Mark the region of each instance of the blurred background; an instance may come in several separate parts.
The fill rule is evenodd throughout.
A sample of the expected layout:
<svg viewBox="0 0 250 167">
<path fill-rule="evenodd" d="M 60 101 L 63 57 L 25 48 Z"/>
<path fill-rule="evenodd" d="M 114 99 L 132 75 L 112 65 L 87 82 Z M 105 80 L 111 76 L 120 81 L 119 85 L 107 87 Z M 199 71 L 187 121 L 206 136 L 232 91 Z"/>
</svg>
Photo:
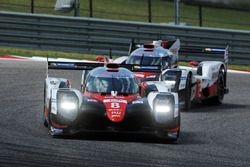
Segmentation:
<svg viewBox="0 0 250 167">
<path fill-rule="evenodd" d="M 216 27 L 232 29 L 250 30 L 250 1 L 246 0 L 181 0 L 183 1 L 178 0 L 80 0 L 80 4 L 79 13 L 81 17 L 87 17 L 104 18 L 118 20 L 124 20 L 145 22 L 162 23 L 174 24 L 176 15 L 175 10 L 175 2 L 180 1 L 180 12 L 179 14 L 180 24 L 186 25 L 208 27 Z M 74 11 L 67 13 L 60 13 L 55 11 L 56 0 L 0 0 L 0 11 L 8 11 L 23 12 L 45 14 L 74 16 Z"/>
</svg>

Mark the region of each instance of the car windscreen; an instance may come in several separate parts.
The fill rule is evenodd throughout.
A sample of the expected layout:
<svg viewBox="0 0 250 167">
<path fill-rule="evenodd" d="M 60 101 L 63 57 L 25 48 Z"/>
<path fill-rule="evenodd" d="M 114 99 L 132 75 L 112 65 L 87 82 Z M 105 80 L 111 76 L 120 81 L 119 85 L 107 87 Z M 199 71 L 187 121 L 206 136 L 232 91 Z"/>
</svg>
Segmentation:
<svg viewBox="0 0 250 167">
<path fill-rule="evenodd" d="M 131 64 L 144 65 L 161 65 L 161 58 L 159 57 L 154 57 L 138 56 L 132 56 L 127 62 L 127 64 Z"/>
<path fill-rule="evenodd" d="M 168 56 L 167 52 L 162 49 L 156 49 L 153 51 L 144 51 L 141 49 L 139 49 L 131 54 L 128 58 L 126 64 L 146 65 L 162 65 L 162 61 L 166 61 Z"/>
<path fill-rule="evenodd" d="M 126 77 L 119 77 L 121 78 L 113 77 L 104 77 L 94 76 L 90 76 L 87 82 L 86 88 L 88 92 L 95 93 L 105 93 L 110 94 L 112 90 L 113 91 L 117 91 L 117 93 L 127 94 L 131 94 L 138 93 L 139 89 L 138 85 L 135 79 L 136 78 Z"/>
<path fill-rule="evenodd" d="M 173 70 L 175 71 L 170 70 L 168 71 L 167 72 L 163 74 L 163 80 L 168 81 L 179 81 L 181 77 L 181 73 L 183 72 L 179 71 Z"/>
</svg>

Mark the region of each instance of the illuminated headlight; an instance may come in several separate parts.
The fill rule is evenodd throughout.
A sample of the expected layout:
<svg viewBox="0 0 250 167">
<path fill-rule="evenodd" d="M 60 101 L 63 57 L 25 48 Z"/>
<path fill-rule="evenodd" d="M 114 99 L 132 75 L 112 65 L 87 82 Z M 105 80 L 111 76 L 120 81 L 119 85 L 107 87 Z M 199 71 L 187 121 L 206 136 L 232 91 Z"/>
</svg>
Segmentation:
<svg viewBox="0 0 250 167">
<path fill-rule="evenodd" d="M 154 116 L 155 122 L 159 124 L 164 125 L 164 126 L 168 124 L 168 123 L 173 121 L 175 106 L 174 96 L 172 94 L 166 93 L 162 93 L 157 95 L 154 100 Z"/>
<path fill-rule="evenodd" d="M 61 108 L 67 110 L 76 110 L 77 108 L 77 104 L 74 102 L 65 101 L 61 103 Z"/>
<path fill-rule="evenodd" d="M 63 120 L 70 121 L 74 121 L 76 119 L 78 112 L 78 106 L 77 102 L 67 101 L 63 101 L 58 105 L 60 105 L 59 110 L 60 115 L 65 119 Z"/>
<path fill-rule="evenodd" d="M 161 112 L 162 114 L 166 113 L 166 114 L 171 112 L 174 108 L 175 103 L 174 101 L 174 97 L 171 95 L 158 95 L 155 100 L 154 103 L 154 108 L 155 112 L 160 114 Z"/>
<path fill-rule="evenodd" d="M 171 107 L 168 105 L 156 105 L 155 107 L 155 111 L 159 113 L 167 113 L 171 111 Z"/>
<path fill-rule="evenodd" d="M 77 117 L 78 113 L 79 101 L 77 95 L 73 92 L 69 91 L 65 92 L 67 91 L 63 92 L 59 92 L 58 95 L 58 112 L 60 116 L 62 122 L 66 121 L 66 122 L 70 121 L 70 122 L 75 120 Z"/>
</svg>

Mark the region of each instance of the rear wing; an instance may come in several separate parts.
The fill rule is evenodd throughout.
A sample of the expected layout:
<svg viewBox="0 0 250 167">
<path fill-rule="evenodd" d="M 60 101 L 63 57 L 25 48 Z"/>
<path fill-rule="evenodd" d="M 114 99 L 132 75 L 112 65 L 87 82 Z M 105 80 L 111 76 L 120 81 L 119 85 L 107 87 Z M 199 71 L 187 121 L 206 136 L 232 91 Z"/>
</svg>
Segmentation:
<svg viewBox="0 0 250 167">
<path fill-rule="evenodd" d="M 74 62 L 58 61 L 48 61 L 48 69 L 61 70 L 91 70 L 98 67 L 104 66 L 104 63 L 96 63 L 80 62 Z"/>
<path fill-rule="evenodd" d="M 91 70 L 98 67 L 102 67 L 106 65 L 106 63 L 98 63 L 80 62 L 70 62 L 52 61 L 48 61 L 48 69 L 61 70 Z M 151 66 L 136 65 L 124 64 L 120 64 L 119 67 L 127 68 L 129 70 L 133 72 L 153 72 L 158 73 L 156 72 L 161 72 L 161 66 L 155 66 L 157 65 Z"/>
<path fill-rule="evenodd" d="M 150 41 L 141 41 L 135 42 L 135 41 L 133 38 L 130 43 L 130 45 L 128 55 L 129 55 L 135 50 L 138 48 L 140 48 L 144 46 L 144 44 L 151 44 L 151 43 L 155 45 L 155 46 L 159 45 L 157 46 L 162 46 L 163 48 L 168 49 L 175 54 L 178 55 L 178 52 L 180 48 L 180 40 L 178 39 L 170 39 L 172 40 L 166 39 L 162 40 Z"/>
<path fill-rule="evenodd" d="M 206 56 L 210 56 L 208 57 L 214 56 L 218 57 L 220 56 L 222 57 L 223 55 L 223 61 L 226 65 L 227 66 L 228 66 L 229 56 L 228 58 L 229 54 L 229 47 L 227 44 L 226 48 L 218 48 L 202 47 L 181 47 L 180 52 L 180 54 L 183 54 L 188 55 L 186 54 L 192 55 L 190 54 L 195 55 L 201 57 Z"/>
</svg>

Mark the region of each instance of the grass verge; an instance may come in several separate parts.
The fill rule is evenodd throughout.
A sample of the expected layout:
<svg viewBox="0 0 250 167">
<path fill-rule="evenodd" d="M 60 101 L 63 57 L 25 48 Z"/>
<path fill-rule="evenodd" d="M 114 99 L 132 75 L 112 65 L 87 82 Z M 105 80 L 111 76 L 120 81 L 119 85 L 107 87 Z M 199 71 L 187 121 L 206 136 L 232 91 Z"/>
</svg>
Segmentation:
<svg viewBox="0 0 250 167">
<path fill-rule="evenodd" d="M 105 18 L 117 20 L 142 21 L 147 22 L 148 20 L 148 0 L 93 0 L 93 17 L 100 18 Z M 213 8 L 207 7 L 202 8 L 203 27 L 214 27 L 236 29 L 240 29 L 249 30 L 250 25 L 249 22 L 250 12 L 235 10 Z M 165 23 L 174 22 L 175 14 L 174 8 L 175 8 L 173 0 L 152 0 L 152 22 L 161 23 Z M 181 22 L 186 23 L 190 25 L 199 26 L 199 7 L 195 6 L 187 5 L 181 2 L 180 8 L 180 12 Z M 21 12 L 31 12 L 30 0 L 0 0 L 0 6 L 1 10 Z M 33 12 L 37 13 L 59 15 L 73 16 L 73 12 L 67 13 L 56 13 L 54 9 L 55 4 L 56 0 L 35 0 L 34 3 L 35 7 Z M 80 0 L 80 13 L 81 17 L 89 17 L 89 0 Z"/>
<path fill-rule="evenodd" d="M 82 59 L 94 60 L 96 57 L 96 55 L 90 54 L 75 53 L 69 52 L 50 51 L 38 50 L 34 50 L 24 49 L 5 47 L 0 47 L 0 56 L 5 55 L 13 55 L 29 57 L 35 56 L 44 57 L 58 58 L 57 57 L 63 58 Z M 242 65 L 229 65 L 229 69 L 237 70 L 250 71 L 250 66 Z M 186 62 L 180 62 L 179 64 L 184 66 L 188 66 L 188 63 Z M 115 55 L 114 58 L 116 57 Z"/>
<path fill-rule="evenodd" d="M 96 56 L 95 56 L 91 54 L 83 54 L 79 53 L 65 52 L 54 51 L 40 50 L 35 50 L 23 49 L 7 47 L 4 48 L 0 47 L 0 55 L 13 55 L 29 57 L 36 56 L 43 57 L 58 58 L 56 57 L 64 58 L 81 59 L 87 59 L 91 60 L 95 59 Z"/>
</svg>

